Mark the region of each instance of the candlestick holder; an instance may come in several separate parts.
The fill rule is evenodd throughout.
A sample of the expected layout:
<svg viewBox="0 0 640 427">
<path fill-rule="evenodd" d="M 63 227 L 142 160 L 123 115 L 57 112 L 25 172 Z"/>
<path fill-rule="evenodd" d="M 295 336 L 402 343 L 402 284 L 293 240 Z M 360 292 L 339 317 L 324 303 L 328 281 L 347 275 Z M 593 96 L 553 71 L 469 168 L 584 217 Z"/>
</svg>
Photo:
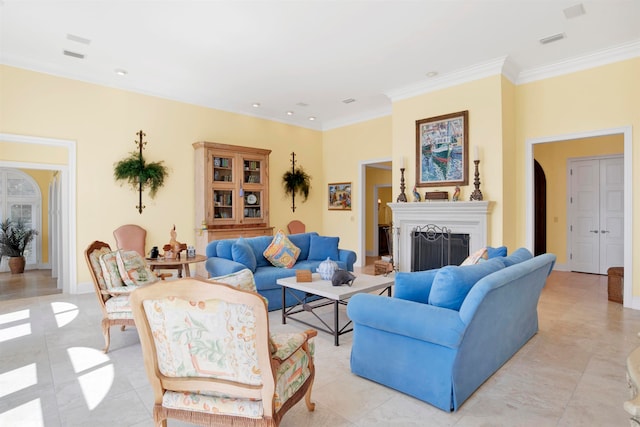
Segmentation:
<svg viewBox="0 0 640 427">
<path fill-rule="evenodd" d="M 483 200 L 483 196 L 481 191 L 480 190 L 479 168 L 478 167 L 480 160 L 474 160 L 475 167 L 474 182 L 475 189 L 472 193 L 470 197 L 470 201 L 481 201 Z"/>
<path fill-rule="evenodd" d="M 401 193 L 397 198 L 397 202 L 407 202 L 407 197 L 405 193 L 405 183 L 404 174 L 405 168 L 400 168 L 401 174 L 401 182 L 400 187 Z"/>
</svg>

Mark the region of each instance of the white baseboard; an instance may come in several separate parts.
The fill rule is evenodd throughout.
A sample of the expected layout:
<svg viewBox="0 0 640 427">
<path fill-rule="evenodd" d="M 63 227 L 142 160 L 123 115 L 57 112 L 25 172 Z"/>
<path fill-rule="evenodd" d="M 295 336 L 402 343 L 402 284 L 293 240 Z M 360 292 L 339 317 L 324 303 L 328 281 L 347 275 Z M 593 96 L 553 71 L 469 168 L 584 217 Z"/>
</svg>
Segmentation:
<svg viewBox="0 0 640 427">
<path fill-rule="evenodd" d="M 555 263 L 553 270 L 557 271 L 561 271 L 566 272 L 571 271 L 566 263 Z"/>
</svg>

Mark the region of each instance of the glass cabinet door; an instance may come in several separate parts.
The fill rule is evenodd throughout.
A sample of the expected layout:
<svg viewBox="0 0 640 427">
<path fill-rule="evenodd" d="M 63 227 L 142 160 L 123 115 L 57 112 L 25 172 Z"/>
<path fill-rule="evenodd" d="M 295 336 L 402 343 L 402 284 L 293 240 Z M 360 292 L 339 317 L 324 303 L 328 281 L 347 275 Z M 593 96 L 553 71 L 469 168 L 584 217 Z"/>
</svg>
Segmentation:
<svg viewBox="0 0 640 427">
<path fill-rule="evenodd" d="M 244 212 L 243 214 L 245 219 L 251 219 L 262 218 L 262 191 L 249 191 L 245 190 L 244 205 Z"/>
<path fill-rule="evenodd" d="M 213 156 L 213 182 L 234 182 L 233 175 L 233 157 L 219 157 Z"/>
<path fill-rule="evenodd" d="M 246 184 L 261 184 L 261 162 L 254 160 L 248 160 L 244 159 L 243 162 L 243 182 Z"/>
<path fill-rule="evenodd" d="M 234 217 L 233 210 L 233 190 L 213 190 L 214 212 L 214 219 L 231 219 Z"/>
</svg>

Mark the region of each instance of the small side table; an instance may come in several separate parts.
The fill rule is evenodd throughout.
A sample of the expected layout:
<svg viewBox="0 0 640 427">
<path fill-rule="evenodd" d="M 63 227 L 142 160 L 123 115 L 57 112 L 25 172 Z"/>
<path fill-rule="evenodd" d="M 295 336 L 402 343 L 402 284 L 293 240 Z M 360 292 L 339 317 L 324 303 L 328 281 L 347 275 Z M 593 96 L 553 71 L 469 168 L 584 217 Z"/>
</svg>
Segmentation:
<svg viewBox="0 0 640 427">
<path fill-rule="evenodd" d="M 165 266 L 182 264 L 186 277 L 190 277 L 190 271 L 189 264 L 207 261 L 207 257 L 203 255 L 196 254 L 196 257 L 191 257 L 181 256 L 180 258 L 168 259 L 161 258 L 155 259 L 146 259 L 147 263 L 151 268 L 153 270 L 157 269 L 161 269 Z M 178 278 L 183 277 L 179 273 Z"/>
</svg>

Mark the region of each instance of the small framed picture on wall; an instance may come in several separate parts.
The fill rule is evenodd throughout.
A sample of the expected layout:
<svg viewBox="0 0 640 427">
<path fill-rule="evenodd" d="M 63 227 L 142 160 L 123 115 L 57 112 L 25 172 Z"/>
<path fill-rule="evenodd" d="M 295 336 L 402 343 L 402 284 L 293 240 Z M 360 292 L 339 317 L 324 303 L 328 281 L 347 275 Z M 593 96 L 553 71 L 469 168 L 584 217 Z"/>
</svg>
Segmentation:
<svg viewBox="0 0 640 427">
<path fill-rule="evenodd" d="M 351 183 L 329 183 L 328 186 L 328 210 L 351 210 Z"/>
</svg>

